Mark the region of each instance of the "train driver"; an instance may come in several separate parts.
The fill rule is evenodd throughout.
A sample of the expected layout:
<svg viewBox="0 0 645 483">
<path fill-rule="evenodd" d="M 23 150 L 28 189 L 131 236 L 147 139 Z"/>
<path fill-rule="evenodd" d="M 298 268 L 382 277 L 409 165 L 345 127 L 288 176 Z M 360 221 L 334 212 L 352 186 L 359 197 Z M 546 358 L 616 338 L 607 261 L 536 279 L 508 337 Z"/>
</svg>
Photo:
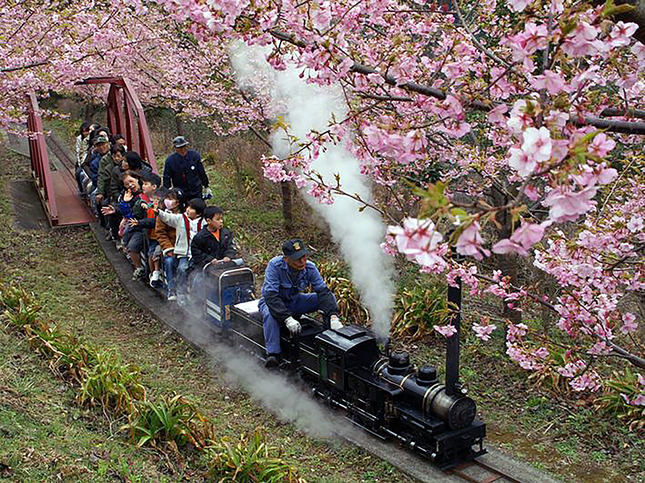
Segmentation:
<svg viewBox="0 0 645 483">
<path fill-rule="evenodd" d="M 282 247 L 283 255 L 274 257 L 267 265 L 259 307 L 263 320 L 267 357 L 266 366 L 270 368 L 278 366 L 281 352 L 280 341 L 280 324 L 284 324 L 292 336 L 298 335 L 302 329 L 298 319 L 302 314 L 322 310 L 325 325 L 335 330 L 342 327 L 338 314 L 336 299 L 324 282 L 315 264 L 306 258 L 309 253 L 301 239 L 292 239 L 284 242 Z M 313 289 L 313 293 L 303 293 L 310 285 Z"/>
</svg>

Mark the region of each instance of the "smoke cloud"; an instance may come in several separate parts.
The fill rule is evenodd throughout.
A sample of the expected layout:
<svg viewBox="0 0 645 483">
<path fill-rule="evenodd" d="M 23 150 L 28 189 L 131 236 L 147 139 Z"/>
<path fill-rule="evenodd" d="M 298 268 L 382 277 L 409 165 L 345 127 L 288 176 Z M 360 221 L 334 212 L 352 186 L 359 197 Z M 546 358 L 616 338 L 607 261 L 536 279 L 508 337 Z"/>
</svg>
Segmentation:
<svg viewBox="0 0 645 483">
<path fill-rule="evenodd" d="M 352 434 L 337 421 L 338 417 L 332 414 L 313 398 L 310 391 L 287 380 L 284 374 L 268 371 L 258 363 L 258 359 L 249 354 L 216 339 L 203 312 L 203 298 L 191 294 L 188 305 L 183 307 L 183 311 L 188 317 L 169 323 L 188 340 L 201 348 L 212 360 L 217 361 L 219 371 L 224 370 L 225 379 L 231 384 L 240 386 L 244 391 L 283 421 L 293 423 L 301 430 L 312 436 L 320 438 L 333 438 L 339 435 L 348 435 Z"/>
<path fill-rule="evenodd" d="M 360 213 L 362 204 L 346 196 L 334 195 L 334 204 L 326 205 L 318 203 L 303 190 L 303 194 L 309 203 L 328 223 L 332 237 L 339 245 L 344 258 L 350 267 L 352 280 L 360 292 L 362 301 L 370 313 L 374 330 L 380 337 L 388 337 L 393 303 L 392 265 L 390 259 L 379 248 L 386 231 L 379 214 L 369 208 Z M 283 71 L 276 71 L 265 60 L 266 50 L 260 47 L 250 47 L 240 42 L 231 47 L 231 58 L 240 88 L 249 91 L 261 89 L 270 94 L 272 115 L 283 117 L 290 127 L 290 133 L 304 142 L 306 134 L 313 130 L 320 132 L 327 130 L 332 119 L 341 120 L 347 117 L 348 109 L 339 87 L 324 88 L 306 82 L 299 76 L 301 71 L 290 65 Z M 372 198 L 368 180 L 360 172 L 359 161 L 341 144 L 336 145 L 328 143 L 310 167 L 321 174 L 327 185 L 335 186 L 335 174 L 340 175 L 341 187 L 346 193 L 359 195 L 361 199 L 370 202 Z M 293 145 L 285 137 L 283 132 L 276 132 L 270 137 L 274 153 L 280 160 L 290 156 Z"/>
</svg>

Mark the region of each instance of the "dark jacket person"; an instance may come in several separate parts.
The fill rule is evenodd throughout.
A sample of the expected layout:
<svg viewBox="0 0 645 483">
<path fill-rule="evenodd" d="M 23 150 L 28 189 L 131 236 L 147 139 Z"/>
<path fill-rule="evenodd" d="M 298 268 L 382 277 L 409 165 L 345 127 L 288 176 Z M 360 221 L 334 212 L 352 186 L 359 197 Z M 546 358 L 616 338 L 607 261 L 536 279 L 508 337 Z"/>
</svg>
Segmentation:
<svg viewBox="0 0 645 483">
<path fill-rule="evenodd" d="M 167 158 L 164 166 L 163 179 L 163 185 L 167 188 L 178 188 L 184 193 L 185 199 L 202 198 L 202 189 L 208 187 L 209 183 L 201 158 L 198 152 L 188 149 L 188 141 L 182 136 L 178 136 L 172 141 L 176 152 Z"/>
<path fill-rule="evenodd" d="M 191 248 L 192 260 L 195 269 L 201 270 L 205 265 L 214 260 L 229 261 L 233 258 L 237 257 L 237 252 L 233 245 L 233 237 L 231 232 L 227 229 L 223 227 L 223 212 L 221 208 L 213 206 L 214 207 L 207 207 L 204 211 L 204 218 L 207 224 L 193 239 L 191 243 Z"/>
</svg>

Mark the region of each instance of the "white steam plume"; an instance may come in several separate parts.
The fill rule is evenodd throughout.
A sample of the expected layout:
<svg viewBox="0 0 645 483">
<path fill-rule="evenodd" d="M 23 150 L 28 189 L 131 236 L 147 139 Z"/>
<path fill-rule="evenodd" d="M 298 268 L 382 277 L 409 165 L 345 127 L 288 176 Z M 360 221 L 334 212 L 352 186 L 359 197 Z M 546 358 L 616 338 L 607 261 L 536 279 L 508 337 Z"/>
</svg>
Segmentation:
<svg viewBox="0 0 645 483">
<path fill-rule="evenodd" d="M 350 266 L 352 279 L 361 294 L 361 299 L 370 312 L 375 332 L 382 337 L 388 337 L 393 303 L 392 265 L 390 260 L 379 248 L 386 230 L 378 213 L 369 208 L 359 213 L 362 204 L 346 196 L 334 196 L 334 203 L 330 205 L 318 204 L 310 195 L 304 195 L 309 203 L 328 223 L 333 239 L 339 244 L 343 256 Z M 341 120 L 347 117 L 348 110 L 339 87 L 323 88 L 306 82 L 299 77 L 300 71 L 290 65 L 283 71 L 275 71 L 265 60 L 266 50 L 259 47 L 250 47 L 240 42 L 231 47 L 231 58 L 240 88 L 247 90 L 261 89 L 271 96 L 271 110 L 274 115 L 281 115 L 289 124 L 291 134 L 305 141 L 305 135 L 312 130 L 325 131 L 332 119 Z M 322 175 L 327 185 L 335 186 L 335 174 L 339 174 L 343 191 L 369 202 L 372 198 L 368 180 L 360 173 L 359 161 L 341 144 L 337 145 L 329 143 L 310 167 Z M 274 154 L 283 160 L 291 153 L 292 145 L 279 133 L 274 133 L 271 138 Z"/>
<path fill-rule="evenodd" d="M 283 374 L 269 371 L 260 365 L 257 359 L 244 351 L 215 340 L 211 329 L 203 311 L 203 300 L 199 297 L 195 298 L 191 297 L 187 306 L 183 307 L 183 311 L 189 315 L 177 326 L 173 325 L 186 339 L 196 344 L 210 357 L 219 364 L 218 371 L 224 369 L 226 380 L 243 388 L 250 396 L 276 415 L 280 420 L 293 423 L 301 430 L 314 437 L 321 438 L 332 438 L 337 435 L 350 436 L 354 433 L 344 428 L 345 424 L 337 422 L 338 418 L 312 398 L 310 391 L 287 380 Z M 205 283 L 200 278 L 195 283 Z"/>
</svg>

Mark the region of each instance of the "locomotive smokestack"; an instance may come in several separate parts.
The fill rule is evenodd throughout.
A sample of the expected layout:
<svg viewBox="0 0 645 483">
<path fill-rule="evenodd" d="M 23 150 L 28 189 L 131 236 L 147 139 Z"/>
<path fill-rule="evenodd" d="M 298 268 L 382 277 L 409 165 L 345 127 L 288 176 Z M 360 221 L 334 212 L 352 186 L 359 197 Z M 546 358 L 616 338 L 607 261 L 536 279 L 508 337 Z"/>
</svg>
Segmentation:
<svg viewBox="0 0 645 483">
<path fill-rule="evenodd" d="M 455 394 L 459 380 L 460 334 L 461 304 L 461 277 L 455 279 L 456 286 L 448 285 L 448 303 L 451 316 L 451 324 L 456 328 L 456 333 L 447 338 L 446 347 L 446 377 L 445 382 L 446 390 L 446 394 L 450 396 Z"/>
</svg>

